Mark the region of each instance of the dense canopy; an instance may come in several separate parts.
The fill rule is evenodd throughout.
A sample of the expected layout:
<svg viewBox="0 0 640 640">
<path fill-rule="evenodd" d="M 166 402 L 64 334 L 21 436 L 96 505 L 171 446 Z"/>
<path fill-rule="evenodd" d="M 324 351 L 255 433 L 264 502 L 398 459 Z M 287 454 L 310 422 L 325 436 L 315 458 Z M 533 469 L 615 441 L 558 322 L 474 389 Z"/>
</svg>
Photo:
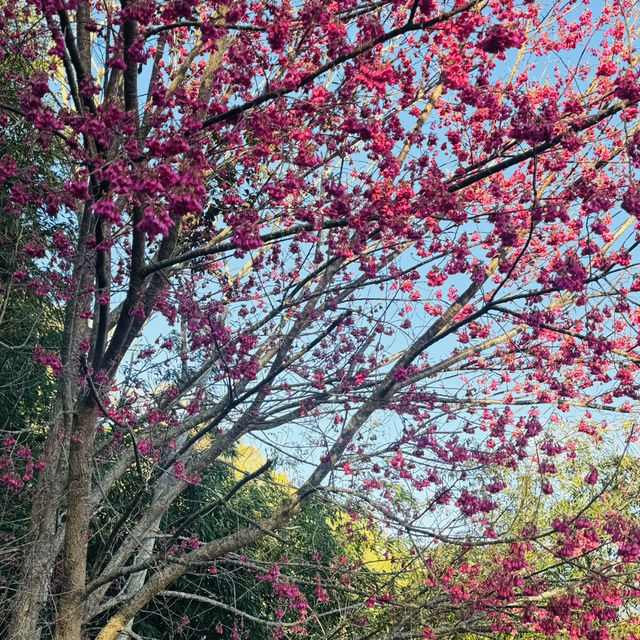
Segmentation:
<svg viewBox="0 0 640 640">
<path fill-rule="evenodd" d="M 379 640 L 527 634 L 589 640 L 637 636 L 639 541 L 637 444 L 640 248 L 638 5 L 631 1 L 431 0 L 2 0 L 0 19 L 0 372 L 0 491 L 0 634 L 12 640 L 323 637 Z"/>
</svg>

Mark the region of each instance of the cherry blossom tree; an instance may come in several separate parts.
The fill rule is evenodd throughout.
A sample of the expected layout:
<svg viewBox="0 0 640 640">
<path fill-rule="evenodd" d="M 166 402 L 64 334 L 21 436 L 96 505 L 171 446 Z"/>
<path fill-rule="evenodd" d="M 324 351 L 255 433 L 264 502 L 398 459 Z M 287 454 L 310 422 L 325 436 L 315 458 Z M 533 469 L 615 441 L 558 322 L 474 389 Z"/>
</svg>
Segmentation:
<svg viewBox="0 0 640 640">
<path fill-rule="evenodd" d="M 23 133 L 23 148 L 55 149 L 71 172 L 59 185 L 37 179 L 31 167 L 16 161 L 4 134 L 0 174 L 5 216 L 19 217 L 35 207 L 49 234 L 32 233 L 9 280 L 12 291 L 43 297 L 63 314 L 60 348 L 38 343 L 32 353 L 58 389 L 47 421 L 4 427 L 0 477 L 7 501 L 31 511 L 22 535 L 4 541 L 6 635 L 11 640 L 137 637 L 136 617 L 160 597 L 208 598 L 171 588 L 195 572 L 226 562 L 274 587 L 283 604 L 265 618 L 270 635 L 301 634 L 321 603 L 338 605 L 348 578 L 319 586 L 313 603 L 278 569 L 252 564 L 251 550 L 268 539 L 281 541 L 285 557 L 288 527 L 310 499 L 342 500 L 352 533 L 360 519 L 409 536 L 394 591 L 360 592 L 362 612 L 353 612 L 353 637 L 402 638 L 524 631 L 602 640 L 621 620 L 632 625 L 637 588 L 633 569 L 640 555 L 640 528 L 632 510 L 600 509 L 636 439 L 632 415 L 638 399 L 638 219 L 640 215 L 637 49 L 638 6 L 627 0 L 600 3 L 499 0 L 262 1 L 132 0 L 4 0 L 0 26 L 2 55 L 29 62 L 28 76 L 1 67 L 17 98 L 0 102 L 3 128 Z M 269 509 L 243 510 L 224 532 L 203 540 L 191 537 L 194 519 L 170 519 L 188 489 L 200 484 L 243 438 L 287 465 L 291 485 Z M 531 490 L 542 502 L 564 493 L 556 469 L 601 438 L 619 464 L 581 469 L 584 500 L 567 500 L 552 522 L 522 522 L 506 491 L 509 476 L 530 469 Z M 212 494 L 197 515 L 227 505 L 247 483 L 258 482 L 265 469 L 243 475 L 227 493 Z M 395 605 L 415 574 L 422 598 Z M 533 562 L 542 544 L 548 561 Z"/>
</svg>

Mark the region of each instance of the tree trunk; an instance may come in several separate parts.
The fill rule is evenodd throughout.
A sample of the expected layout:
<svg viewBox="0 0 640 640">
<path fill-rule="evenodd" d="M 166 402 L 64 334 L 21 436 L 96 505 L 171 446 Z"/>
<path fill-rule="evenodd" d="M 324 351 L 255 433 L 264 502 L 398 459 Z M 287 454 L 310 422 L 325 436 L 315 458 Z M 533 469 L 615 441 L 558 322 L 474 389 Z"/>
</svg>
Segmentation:
<svg viewBox="0 0 640 640">
<path fill-rule="evenodd" d="M 46 599 L 49 581 L 56 557 L 59 551 L 61 537 L 57 531 L 58 509 L 67 477 L 67 461 L 66 456 L 69 429 L 71 421 L 63 410 L 55 412 L 60 416 L 55 422 L 48 436 L 43 452 L 43 458 L 46 462 L 46 466 L 40 473 L 31 511 L 31 527 L 22 564 L 18 585 L 8 629 L 7 640 L 33 640 L 39 637 L 38 624 L 39 613 Z"/>
<path fill-rule="evenodd" d="M 56 629 L 56 640 L 80 640 L 83 618 L 89 527 L 91 516 L 90 498 L 92 471 L 92 456 L 97 414 L 95 405 L 85 400 L 79 402 L 73 420 L 73 429 L 70 446 L 69 461 L 69 480 L 67 494 L 67 516 L 63 556 L 63 575 L 59 617 Z"/>
</svg>

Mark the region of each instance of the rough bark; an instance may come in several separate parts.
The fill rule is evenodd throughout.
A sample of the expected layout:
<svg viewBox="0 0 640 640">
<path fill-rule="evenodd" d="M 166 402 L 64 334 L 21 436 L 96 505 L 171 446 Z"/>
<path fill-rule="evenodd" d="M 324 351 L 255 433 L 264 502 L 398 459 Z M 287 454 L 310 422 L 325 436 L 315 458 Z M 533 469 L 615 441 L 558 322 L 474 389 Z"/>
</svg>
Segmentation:
<svg viewBox="0 0 640 640">
<path fill-rule="evenodd" d="M 93 443 L 95 435 L 97 412 L 95 406 L 85 400 L 80 402 L 78 408 L 73 417 L 73 429 L 70 446 L 69 463 L 69 480 L 67 494 L 67 516 L 63 554 L 63 569 L 62 592 L 60 603 L 60 612 L 56 629 L 56 640 L 80 640 L 82 627 L 89 527 L 91 516 L 90 496 L 91 488 Z"/>
</svg>

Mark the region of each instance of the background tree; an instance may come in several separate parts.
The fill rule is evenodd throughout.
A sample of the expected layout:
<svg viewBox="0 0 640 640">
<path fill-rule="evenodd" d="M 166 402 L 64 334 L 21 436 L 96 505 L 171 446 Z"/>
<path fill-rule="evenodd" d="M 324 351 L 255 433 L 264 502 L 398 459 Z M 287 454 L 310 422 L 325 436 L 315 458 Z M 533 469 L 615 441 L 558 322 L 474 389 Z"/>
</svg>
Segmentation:
<svg viewBox="0 0 640 640">
<path fill-rule="evenodd" d="M 57 144 L 44 149 L 39 146 L 39 132 L 19 115 L 19 93 L 29 76 L 45 67 L 43 57 L 14 55 L 0 57 L 0 70 L 3 80 L 0 90 L 0 102 L 3 106 L 3 131 L 0 150 L 3 166 L 3 174 L 0 184 L 0 208 L 2 235 L 0 239 L 0 339 L 2 384 L 0 388 L 0 428 L 5 435 L 23 431 L 33 425 L 44 426 L 48 419 L 49 406 L 55 391 L 55 377 L 45 375 L 44 368 L 33 359 L 34 349 L 39 346 L 51 349 L 58 348 L 62 322 L 53 300 L 47 295 L 51 288 L 45 273 L 39 268 L 38 259 L 44 257 L 47 248 L 55 248 L 52 236 L 56 231 L 56 225 L 45 216 L 36 195 L 44 188 L 56 188 L 62 185 L 65 167 Z M 41 54 L 46 51 L 46 43 L 30 42 Z M 15 180 L 29 177 L 28 181 L 18 187 Z"/>
<path fill-rule="evenodd" d="M 500 517 L 501 469 L 522 470 L 534 457 L 550 467 L 593 437 L 593 419 L 632 412 L 636 404 L 638 153 L 635 3 L 616 1 L 577 16 L 581 3 L 483 2 L 220 2 L 69 2 L 59 0 L 3 6 L 1 50 L 33 64 L 48 41 L 49 65 L 18 80 L 19 106 L 3 105 L 5 114 L 20 118 L 44 152 L 59 144 L 72 168 L 63 188 L 34 180 L 33 171 L 5 158 L 0 175 L 19 214 L 28 202 L 51 224 L 52 247 L 40 232 L 38 258 L 12 274 L 64 308 L 59 350 L 42 341 L 33 354 L 56 378 L 56 399 L 36 458 L 43 461 L 37 479 L 26 487 L 31 513 L 27 535 L 7 547 L 17 569 L 7 580 L 8 638 L 78 640 L 86 633 L 107 640 L 135 632 L 138 616 L 178 584 L 199 586 L 198 572 L 241 556 L 265 539 L 282 540 L 305 502 L 325 495 L 350 496 L 352 519 L 372 505 L 371 517 L 414 536 L 406 552 L 430 570 L 424 540 L 440 540 L 444 570 L 429 578 L 438 595 L 388 617 L 378 603 L 401 596 L 412 571 L 404 564 L 389 589 L 359 594 L 372 615 L 356 618 L 349 632 L 367 637 L 426 637 L 529 629 L 549 635 L 605 635 L 619 611 L 635 602 L 636 588 L 615 586 L 616 567 L 634 566 L 640 554 L 635 518 L 612 512 L 606 519 L 568 500 L 547 529 L 514 528 L 513 517 Z M 293 489 L 247 518 L 230 519 L 216 536 L 189 547 L 163 548 L 185 516 L 183 500 L 243 437 L 288 461 Z M 595 561 L 574 585 L 584 597 L 559 603 L 526 556 L 539 540 L 569 578 L 578 556 Z M 276 634 L 300 632 L 304 608 L 293 589 L 282 596 L 301 619 L 289 628 L 270 617 Z M 619 471 L 592 468 L 582 480 L 605 493 Z M 469 569 L 460 553 L 477 547 L 489 550 L 491 564 Z M 577 431 L 559 438 L 552 427 L 564 415 Z M 596 535 L 607 542 L 611 557 L 590 555 Z M 27 425 L 14 436 L 19 445 L 31 435 Z M 446 608 L 456 614 L 443 625 L 438 615 Z M 636 442 L 632 429 L 619 456 Z M 23 447 L 5 452 L 11 465 Z"/>
<path fill-rule="evenodd" d="M 351 519 L 335 505 L 318 497 L 309 501 L 299 515 L 293 518 L 286 538 L 269 536 L 242 554 L 223 559 L 212 568 L 204 566 L 199 573 L 180 580 L 158 600 L 140 614 L 136 627 L 140 635 L 157 638 L 168 638 L 178 631 L 183 638 L 218 638 L 236 635 L 250 638 L 271 637 L 280 624 L 286 632 L 297 628 L 312 637 L 325 637 L 328 630 L 346 626 L 356 612 L 364 613 L 363 594 L 375 595 L 392 574 L 388 562 L 381 561 L 376 550 L 388 543 L 380 531 L 345 532 L 345 523 Z M 191 545 L 216 539 L 231 529 L 265 516 L 291 492 L 290 482 L 285 474 L 275 473 L 267 468 L 268 462 L 252 447 L 241 447 L 239 456 L 232 461 L 236 471 L 223 464 L 211 470 L 199 485 L 190 487 L 165 516 L 172 523 L 180 523 L 172 536 L 171 545 L 187 548 Z M 253 474 L 257 474 L 228 500 L 218 492 L 233 491 L 238 477 L 246 479 Z"/>
<path fill-rule="evenodd" d="M 2 167 L 0 178 L 0 444 L 0 477 L 8 494 L 2 502 L 2 556 L 0 560 L 0 572 L 10 585 L 20 561 L 15 542 L 27 534 L 30 502 L 30 483 L 38 463 L 38 452 L 44 440 L 57 382 L 52 372 L 34 358 L 41 350 L 59 348 L 62 329 L 62 316 L 54 298 L 49 295 L 51 288 L 48 275 L 38 260 L 51 248 L 60 232 L 42 211 L 39 195 L 43 190 L 61 186 L 65 170 L 59 148 L 55 145 L 45 150 L 38 143 L 39 132 L 19 115 L 19 93 L 30 75 L 45 65 L 43 55 L 0 56 L 0 102 L 2 106 L 0 144 L 0 163 Z M 46 41 L 29 41 L 34 51 L 46 52 Z M 0 607 L 6 612 L 5 599 L 10 592 L 5 589 Z"/>
</svg>

